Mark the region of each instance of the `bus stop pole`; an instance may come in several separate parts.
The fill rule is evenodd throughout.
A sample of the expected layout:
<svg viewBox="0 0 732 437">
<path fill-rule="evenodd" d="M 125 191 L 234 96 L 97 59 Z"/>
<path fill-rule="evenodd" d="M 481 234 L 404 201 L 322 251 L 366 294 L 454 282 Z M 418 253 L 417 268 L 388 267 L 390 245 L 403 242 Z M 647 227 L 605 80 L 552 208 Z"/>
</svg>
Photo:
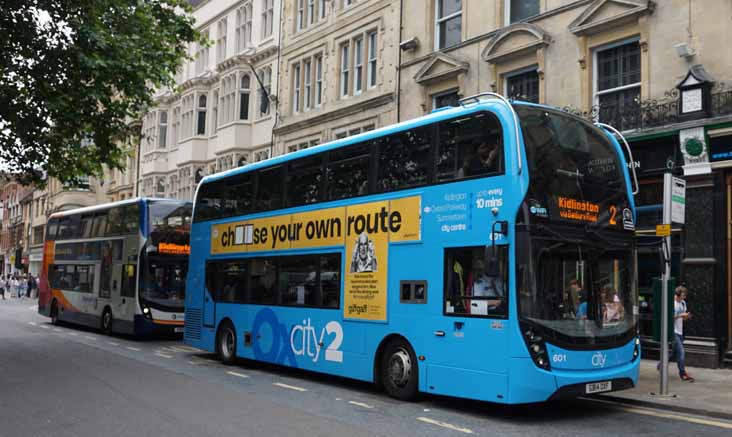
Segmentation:
<svg viewBox="0 0 732 437">
<path fill-rule="evenodd" d="M 661 345 L 660 352 L 661 356 L 660 389 L 660 394 L 664 396 L 668 395 L 668 370 L 669 358 L 668 305 L 670 269 L 671 255 L 671 237 L 669 235 L 664 237 L 662 247 L 664 266 L 664 272 L 662 280 L 661 331 Z M 664 173 L 663 219 L 663 224 L 671 225 L 671 207 L 672 173 Z"/>
</svg>

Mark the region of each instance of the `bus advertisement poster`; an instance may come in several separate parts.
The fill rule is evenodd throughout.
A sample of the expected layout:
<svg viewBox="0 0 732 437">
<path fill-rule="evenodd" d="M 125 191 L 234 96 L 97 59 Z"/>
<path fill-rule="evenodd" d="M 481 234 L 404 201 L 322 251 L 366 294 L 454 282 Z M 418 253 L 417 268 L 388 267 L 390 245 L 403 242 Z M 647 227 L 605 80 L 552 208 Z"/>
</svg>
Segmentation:
<svg viewBox="0 0 732 437">
<path fill-rule="evenodd" d="M 405 198 L 275 216 L 265 218 L 212 225 L 211 236 L 211 254 L 215 255 L 339 246 L 345 246 L 346 260 L 344 310 L 344 318 L 380 321 L 386 321 L 386 290 L 388 246 L 390 242 L 421 241 L 421 196 L 413 196 Z"/>
</svg>

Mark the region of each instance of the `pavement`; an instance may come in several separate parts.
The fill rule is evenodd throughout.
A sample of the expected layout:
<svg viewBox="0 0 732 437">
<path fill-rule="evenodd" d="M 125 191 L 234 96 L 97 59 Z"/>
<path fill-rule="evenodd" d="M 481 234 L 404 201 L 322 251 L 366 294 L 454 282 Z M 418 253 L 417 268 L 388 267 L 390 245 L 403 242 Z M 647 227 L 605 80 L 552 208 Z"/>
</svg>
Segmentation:
<svg viewBox="0 0 732 437">
<path fill-rule="evenodd" d="M 634 389 L 600 395 L 594 397 L 622 403 L 719 418 L 732 421 L 732 369 L 711 369 L 687 367 L 687 372 L 696 379 L 693 383 L 682 381 L 678 375 L 678 369 L 675 362 L 669 363 L 669 369 L 668 396 L 660 396 L 660 372 L 656 370 L 657 360 L 642 360 L 640 368 L 640 375 L 638 383 Z"/>
</svg>

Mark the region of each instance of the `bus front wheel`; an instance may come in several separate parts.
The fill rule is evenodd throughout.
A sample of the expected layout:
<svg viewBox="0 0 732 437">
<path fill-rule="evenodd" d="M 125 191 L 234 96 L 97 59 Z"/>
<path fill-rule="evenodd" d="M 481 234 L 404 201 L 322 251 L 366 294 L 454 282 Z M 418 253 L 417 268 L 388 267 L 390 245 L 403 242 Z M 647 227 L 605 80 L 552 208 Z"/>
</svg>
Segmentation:
<svg viewBox="0 0 732 437">
<path fill-rule="evenodd" d="M 387 346 L 382 356 L 381 371 L 381 381 L 388 395 L 401 400 L 415 400 L 418 390 L 418 370 L 416 356 L 408 342 L 402 339 L 394 339 Z"/>
<path fill-rule="evenodd" d="M 221 361 L 225 364 L 229 365 L 234 364 L 236 357 L 236 332 L 232 323 L 228 321 L 224 321 L 219 328 L 217 338 L 217 353 Z"/>
</svg>

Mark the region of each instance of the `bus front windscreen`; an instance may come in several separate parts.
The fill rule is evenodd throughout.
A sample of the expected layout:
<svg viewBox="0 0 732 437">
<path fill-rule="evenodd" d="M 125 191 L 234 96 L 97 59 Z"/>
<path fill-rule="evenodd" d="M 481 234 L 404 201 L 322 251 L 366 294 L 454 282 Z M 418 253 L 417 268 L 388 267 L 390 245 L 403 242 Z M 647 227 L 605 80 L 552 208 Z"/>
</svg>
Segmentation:
<svg viewBox="0 0 732 437">
<path fill-rule="evenodd" d="M 589 225 L 612 230 L 628 230 L 632 221 L 624 170 L 618 152 L 603 131 L 582 119 L 560 111 L 525 105 L 515 105 L 520 119 L 530 175 L 530 185 L 527 201 L 532 221 Z"/>
<path fill-rule="evenodd" d="M 183 311 L 185 298 L 185 281 L 188 264 L 188 256 L 190 252 L 190 228 L 192 207 L 190 203 L 184 202 L 162 201 L 153 201 L 148 205 L 150 232 L 141 257 L 140 286 L 140 297 L 144 305 L 148 305 L 161 310 L 172 311 Z"/>
<path fill-rule="evenodd" d="M 543 329 L 547 340 L 553 340 L 568 347 L 586 345 L 600 346 L 621 344 L 631 337 L 636 326 L 635 289 L 632 283 L 634 276 L 631 250 L 629 246 L 625 247 L 603 243 L 586 243 L 553 237 L 534 237 L 530 239 L 519 237 L 524 243 L 519 250 L 521 256 L 517 271 L 517 286 L 521 319 Z"/>
</svg>

